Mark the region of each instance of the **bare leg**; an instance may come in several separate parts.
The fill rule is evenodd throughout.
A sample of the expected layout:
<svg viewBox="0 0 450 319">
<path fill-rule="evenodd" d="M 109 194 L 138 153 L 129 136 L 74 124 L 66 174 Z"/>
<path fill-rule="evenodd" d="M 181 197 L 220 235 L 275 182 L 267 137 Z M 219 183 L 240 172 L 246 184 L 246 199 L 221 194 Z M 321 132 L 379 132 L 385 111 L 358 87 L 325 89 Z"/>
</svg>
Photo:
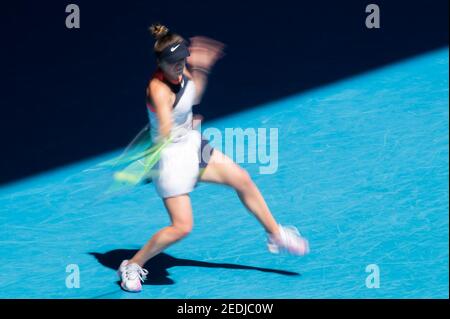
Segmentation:
<svg viewBox="0 0 450 319">
<path fill-rule="evenodd" d="M 233 187 L 236 191 L 240 199 L 245 206 L 258 220 L 268 233 L 275 235 L 279 233 L 279 228 L 266 203 L 258 188 L 252 180 L 248 173 L 229 158 L 218 150 L 215 150 L 209 161 L 208 165 L 200 178 L 200 181 L 224 184 Z"/>
<path fill-rule="evenodd" d="M 180 196 L 163 199 L 166 208 L 170 216 L 172 224 L 156 233 L 147 243 L 128 263 L 136 263 L 142 267 L 150 259 L 158 254 L 166 248 L 188 235 L 191 231 L 193 226 L 193 222 L 192 209 L 189 195 L 185 194 Z"/>
</svg>

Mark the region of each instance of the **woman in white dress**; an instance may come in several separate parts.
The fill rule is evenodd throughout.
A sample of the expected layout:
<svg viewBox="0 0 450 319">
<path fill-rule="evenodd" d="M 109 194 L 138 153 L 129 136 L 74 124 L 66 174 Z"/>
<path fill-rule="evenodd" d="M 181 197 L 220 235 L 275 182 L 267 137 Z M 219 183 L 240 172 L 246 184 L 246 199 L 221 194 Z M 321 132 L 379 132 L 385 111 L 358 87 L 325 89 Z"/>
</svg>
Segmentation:
<svg viewBox="0 0 450 319">
<path fill-rule="evenodd" d="M 182 239 L 191 232 L 193 225 L 193 214 L 189 194 L 199 181 L 222 184 L 232 187 L 237 193 L 243 204 L 259 221 L 267 233 L 269 251 L 273 253 L 284 251 L 297 255 L 303 255 L 309 252 L 308 241 L 299 234 L 295 227 L 283 227 L 276 222 L 259 190 L 247 172 L 222 153 L 210 146 L 193 126 L 192 106 L 200 103 L 207 83 L 208 74 L 211 68 L 223 54 L 223 43 L 204 37 L 192 37 L 189 45 L 180 35 L 170 32 L 164 25 L 155 24 L 149 29 L 156 40 L 154 48 L 157 59 L 158 68 L 149 83 L 147 90 L 147 105 L 151 129 L 152 140 L 156 143 L 170 139 L 170 144 L 163 149 L 159 161 L 155 166 L 157 173 L 152 179 L 158 194 L 162 199 L 170 217 L 171 224 L 157 232 L 132 259 L 123 261 L 118 272 L 121 279 L 121 286 L 125 291 L 138 292 L 142 290 L 142 283 L 149 272 L 142 268 L 146 262 L 172 244 Z"/>
</svg>

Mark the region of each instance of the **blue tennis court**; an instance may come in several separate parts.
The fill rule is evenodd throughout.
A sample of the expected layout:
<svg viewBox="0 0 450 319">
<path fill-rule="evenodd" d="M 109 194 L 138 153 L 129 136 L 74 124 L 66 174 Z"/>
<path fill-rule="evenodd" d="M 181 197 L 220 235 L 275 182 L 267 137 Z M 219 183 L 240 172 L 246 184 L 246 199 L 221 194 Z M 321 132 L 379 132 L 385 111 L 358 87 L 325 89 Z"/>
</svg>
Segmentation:
<svg viewBox="0 0 450 319">
<path fill-rule="evenodd" d="M 304 257 L 270 254 L 266 248 L 264 230 L 242 205 L 233 190 L 220 185 L 200 184 L 191 195 L 195 224 L 192 234 L 146 264 L 149 274 L 142 293 L 134 294 L 121 291 L 115 271 L 122 260 L 130 257 L 158 230 L 170 221 L 164 207 L 151 184 L 143 185 L 113 197 L 97 199 L 107 184 L 108 172 L 89 170 L 98 163 L 118 155 L 122 149 L 0 188 L 0 257 L 0 298 L 449 298 L 449 133 L 448 48 L 445 48 L 306 92 L 256 107 L 250 110 L 203 124 L 203 128 L 278 128 L 278 162 L 275 174 L 259 174 L 259 163 L 242 163 L 259 187 L 273 213 L 280 223 L 297 226 L 310 241 L 311 253 Z M 367 265 L 377 265 L 379 272 L 379 289 L 366 287 Z M 71 274 L 69 264 L 79 268 L 79 288 L 67 288 L 66 280 Z"/>
</svg>

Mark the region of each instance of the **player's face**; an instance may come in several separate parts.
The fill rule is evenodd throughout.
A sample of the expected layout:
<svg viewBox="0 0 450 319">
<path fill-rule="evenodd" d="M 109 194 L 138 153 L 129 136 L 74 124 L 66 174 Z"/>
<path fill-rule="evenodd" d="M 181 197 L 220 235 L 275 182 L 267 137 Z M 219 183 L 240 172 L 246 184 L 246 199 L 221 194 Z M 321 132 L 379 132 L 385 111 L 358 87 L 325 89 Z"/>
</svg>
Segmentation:
<svg viewBox="0 0 450 319">
<path fill-rule="evenodd" d="M 160 66 L 166 75 L 172 79 L 178 79 L 181 74 L 182 76 L 186 63 L 186 59 L 182 59 L 173 63 L 162 62 L 161 61 Z"/>
</svg>

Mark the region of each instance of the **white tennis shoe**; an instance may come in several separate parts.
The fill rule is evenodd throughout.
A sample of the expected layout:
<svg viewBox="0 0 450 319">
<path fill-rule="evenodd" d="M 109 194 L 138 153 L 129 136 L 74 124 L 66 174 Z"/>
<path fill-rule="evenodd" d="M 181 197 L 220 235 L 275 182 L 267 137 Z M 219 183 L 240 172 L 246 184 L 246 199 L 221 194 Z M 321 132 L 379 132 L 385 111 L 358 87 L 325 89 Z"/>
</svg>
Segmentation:
<svg viewBox="0 0 450 319">
<path fill-rule="evenodd" d="M 297 228 L 293 226 L 288 226 L 284 227 L 280 225 L 279 226 L 280 233 L 277 236 L 269 235 L 267 244 L 268 248 L 271 253 L 277 254 L 281 252 L 286 252 L 294 255 L 298 255 L 302 256 L 309 253 L 309 244 L 306 238 L 302 237 Z"/>
<path fill-rule="evenodd" d="M 146 276 L 149 272 L 145 269 L 144 269 L 135 263 L 129 264 L 128 260 L 124 260 L 121 264 L 119 269 L 118 274 L 121 280 L 121 287 L 125 290 L 131 292 L 140 292 L 142 289 L 142 282 L 146 281 Z"/>
</svg>

